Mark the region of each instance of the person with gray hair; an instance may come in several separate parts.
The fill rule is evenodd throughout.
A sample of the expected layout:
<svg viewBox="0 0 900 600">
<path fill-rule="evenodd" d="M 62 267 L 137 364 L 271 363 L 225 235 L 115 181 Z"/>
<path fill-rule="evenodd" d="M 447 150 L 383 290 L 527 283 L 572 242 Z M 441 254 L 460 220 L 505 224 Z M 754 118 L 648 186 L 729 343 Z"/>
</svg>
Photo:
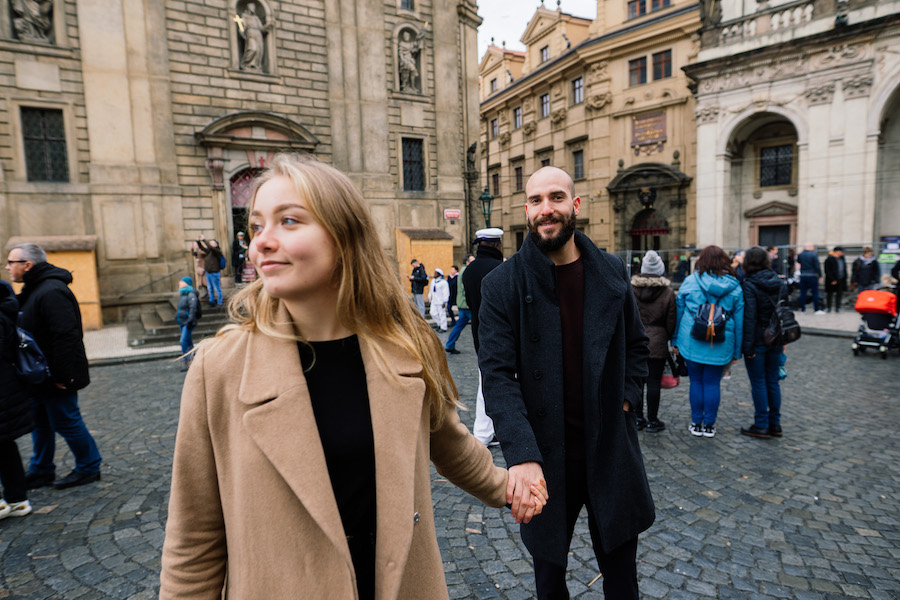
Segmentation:
<svg viewBox="0 0 900 600">
<path fill-rule="evenodd" d="M 27 489 L 51 485 L 57 490 L 99 481 L 102 459 L 94 439 L 85 425 L 79 409 L 77 391 L 87 386 L 90 382 L 87 359 L 84 347 L 81 315 L 77 300 L 68 286 L 73 280 L 70 272 L 50 264 L 43 249 L 35 243 L 14 245 L 9 252 L 6 267 L 12 281 L 25 284 L 18 296 L 20 310 L 18 326 L 31 333 L 47 360 L 51 375 L 45 383 L 25 387 L 32 407 L 35 427 L 32 433 L 33 452 L 26 477 Z M 54 458 L 56 432 L 63 437 L 75 458 L 75 469 L 64 478 L 56 480 Z"/>
</svg>

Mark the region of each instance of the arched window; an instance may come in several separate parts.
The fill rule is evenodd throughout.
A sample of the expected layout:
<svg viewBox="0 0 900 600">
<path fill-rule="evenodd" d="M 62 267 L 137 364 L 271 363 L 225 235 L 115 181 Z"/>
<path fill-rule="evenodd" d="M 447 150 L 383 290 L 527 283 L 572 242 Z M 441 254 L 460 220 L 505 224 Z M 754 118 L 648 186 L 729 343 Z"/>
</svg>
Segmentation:
<svg viewBox="0 0 900 600">
<path fill-rule="evenodd" d="M 236 173 L 230 178 L 231 205 L 233 224 L 233 228 L 235 232 L 240 231 L 247 232 L 247 228 L 248 212 L 256 179 L 265 169 L 250 167 Z"/>
</svg>

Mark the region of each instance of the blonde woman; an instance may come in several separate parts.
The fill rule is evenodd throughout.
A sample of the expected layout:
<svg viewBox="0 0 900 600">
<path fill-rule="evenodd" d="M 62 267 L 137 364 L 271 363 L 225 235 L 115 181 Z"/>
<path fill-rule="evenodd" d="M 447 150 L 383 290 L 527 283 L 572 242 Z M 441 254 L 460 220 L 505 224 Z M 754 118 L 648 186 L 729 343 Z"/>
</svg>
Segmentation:
<svg viewBox="0 0 900 600">
<path fill-rule="evenodd" d="M 456 392 L 440 342 L 405 294 L 381 245 L 363 197 L 344 174 L 312 158 L 280 155 L 259 181 L 250 207 L 250 257 L 261 278 L 237 293 L 230 307 L 235 322 L 210 343 L 200 345 L 185 382 L 175 451 L 171 497 L 162 561 L 160 598 L 277 598 L 448 599 L 434 525 L 430 489 L 429 458 L 443 476 L 492 507 L 510 504 L 516 521 L 527 521 L 542 510 L 548 496 L 542 480 L 531 487 L 538 498 L 526 506 L 510 494 L 507 472 L 493 465 L 491 453 L 458 421 Z"/>
</svg>

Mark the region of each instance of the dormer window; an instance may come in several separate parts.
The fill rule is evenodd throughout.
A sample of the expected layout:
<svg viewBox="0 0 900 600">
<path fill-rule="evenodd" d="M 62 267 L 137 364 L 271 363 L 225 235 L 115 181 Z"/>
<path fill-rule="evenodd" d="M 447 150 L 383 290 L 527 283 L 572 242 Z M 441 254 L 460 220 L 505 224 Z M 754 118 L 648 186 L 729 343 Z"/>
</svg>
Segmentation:
<svg viewBox="0 0 900 600">
<path fill-rule="evenodd" d="M 540 49 L 541 64 L 548 61 L 550 57 L 549 50 L 549 46 L 545 46 Z"/>
<path fill-rule="evenodd" d="M 414 10 L 414 0 L 401 0 L 400 5 L 401 9 L 410 10 L 410 11 Z"/>
<path fill-rule="evenodd" d="M 632 0 L 628 2 L 628 18 L 633 19 L 646 14 L 646 0 Z"/>
<path fill-rule="evenodd" d="M 498 83 L 497 78 L 493 78 L 490 82 L 490 91 L 492 92 L 496 92 L 498 87 Z"/>
</svg>

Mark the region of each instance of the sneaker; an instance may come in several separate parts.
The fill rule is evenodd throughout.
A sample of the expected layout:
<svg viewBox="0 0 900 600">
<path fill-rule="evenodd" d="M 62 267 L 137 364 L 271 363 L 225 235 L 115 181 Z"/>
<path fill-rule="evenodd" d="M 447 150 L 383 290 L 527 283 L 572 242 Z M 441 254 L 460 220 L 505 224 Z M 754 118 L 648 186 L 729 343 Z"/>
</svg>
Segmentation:
<svg viewBox="0 0 900 600">
<path fill-rule="evenodd" d="M 4 500 L 0 500 L 0 519 L 8 517 L 24 517 L 32 512 L 32 507 L 29 501 L 27 500 L 20 502 L 9 504 Z"/>
<path fill-rule="evenodd" d="M 646 428 L 647 422 L 644 418 L 643 416 L 638 416 L 636 419 L 638 432 Z"/>
<path fill-rule="evenodd" d="M 751 437 L 762 438 L 770 438 L 771 436 L 770 430 L 766 428 L 759 427 L 754 424 L 747 428 L 741 427 L 740 429 L 740 433 L 747 436 Z"/>
<path fill-rule="evenodd" d="M 702 435 L 705 437 L 711 438 L 715 436 L 716 430 L 714 426 L 708 424 L 703 427 Z"/>
<path fill-rule="evenodd" d="M 646 429 L 647 432 L 652 433 L 662 432 L 665 428 L 665 424 L 657 419 L 653 419 L 648 422 Z"/>
<path fill-rule="evenodd" d="M 785 367 L 784 366 L 780 366 L 778 370 L 778 378 L 779 380 L 783 380 L 787 378 L 788 374 Z"/>
<path fill-rule="evenodd" d="M 702 426 L 696 423 L 691 423 L 688 428 L 688 431 L 694 436 L 699 437 L 703 435 Z"/>
<path fill-rule="evenodd" d="M 500 444 L 496 436 L 497 435 L 494 435 L 491 440 L 485 445 L 489 448 L 492 447 L 496 447 L 500 446 Z"/>
<path fill-rule="evenodd" d="M 816 310 L 814 314 L 817 315 L 822 315 L 826 314 L 824 310 L 818 309 L 820 310 Z"/>
</svg>

